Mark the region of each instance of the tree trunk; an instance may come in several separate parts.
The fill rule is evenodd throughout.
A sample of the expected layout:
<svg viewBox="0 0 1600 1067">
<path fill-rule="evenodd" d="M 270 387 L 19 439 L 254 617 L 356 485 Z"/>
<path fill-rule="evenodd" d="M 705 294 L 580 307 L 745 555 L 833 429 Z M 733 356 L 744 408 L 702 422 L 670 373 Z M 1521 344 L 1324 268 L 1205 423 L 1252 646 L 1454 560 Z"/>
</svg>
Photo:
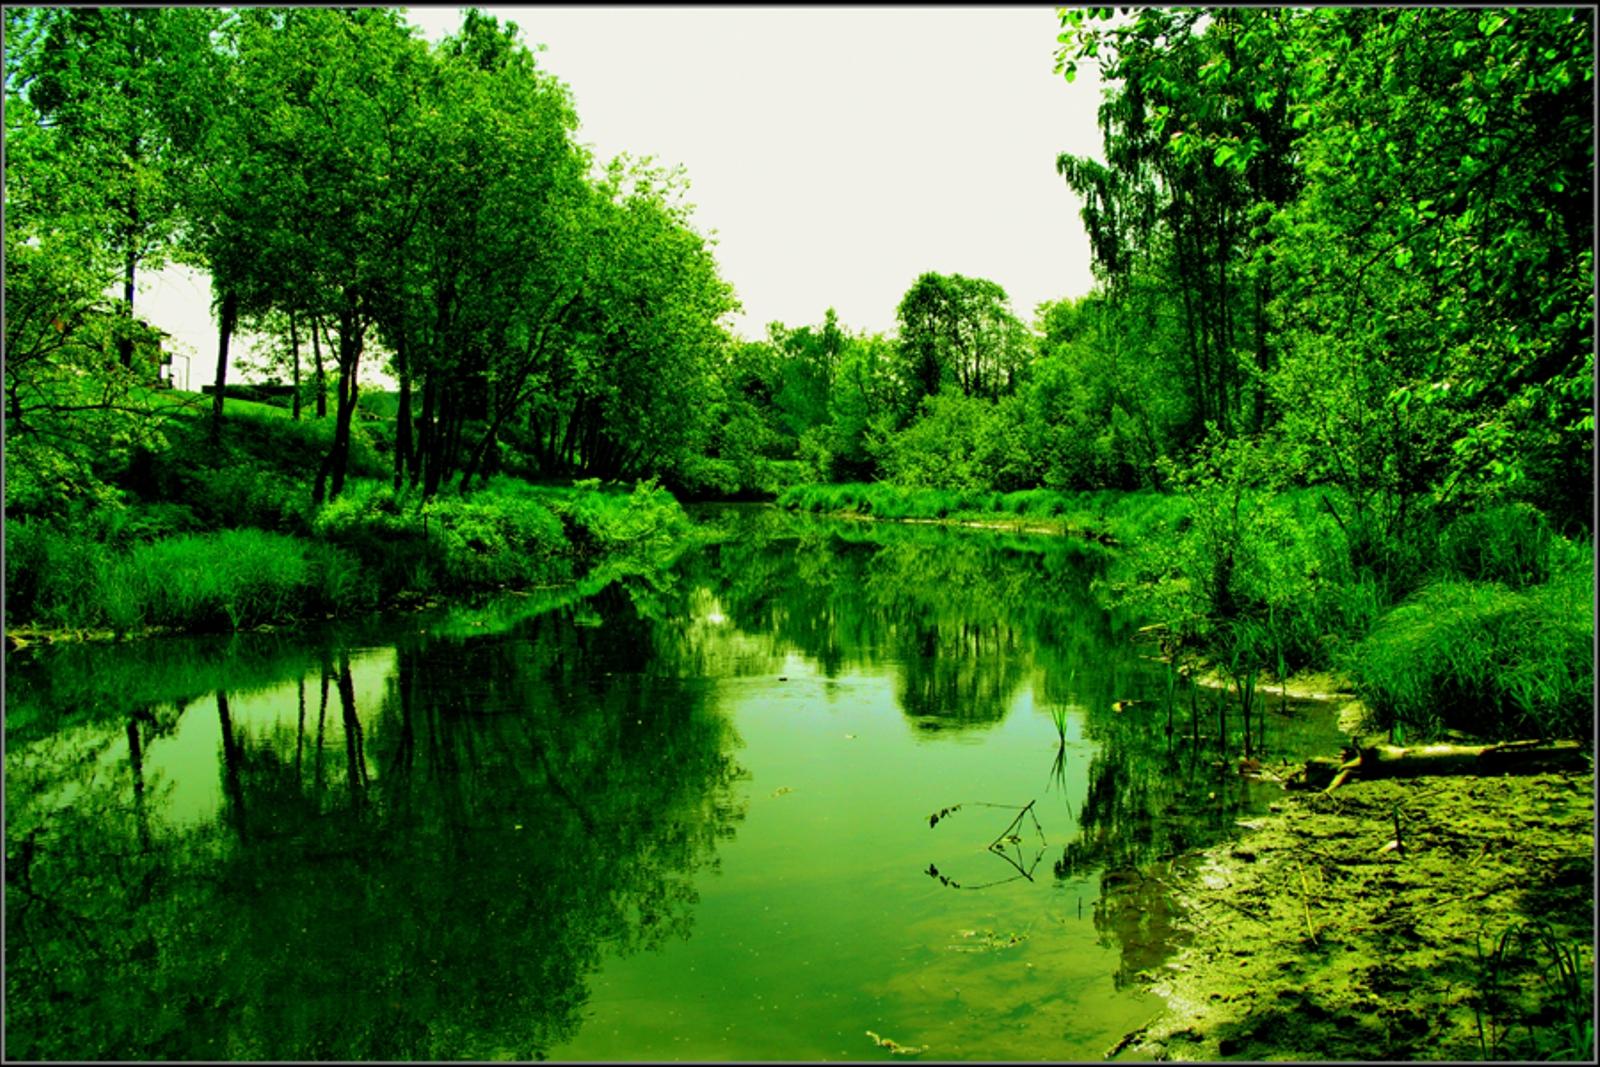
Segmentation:
<svg viewBox="0 0 1600 1067">
<path fill-rule="evenodd" d="M 317 418 L 322 419 L 326 417 L 326 379 L 319 338 L 319 321 L 317 316 L 312 316 L 311 321 L 313 350 L 315 367 L 316 397 L 315 409 Z"/>
<path fill-rule="evenodd" d="M 403 331 L 396 341 L 396 367 L 398 376 L 399 392 L 395 431 L 393 487 L 397 493 L 401 490 L 408 472 L 416 467 L 412 449 L 411 402 L 411 384 L 406 342 Z"/>
<path fill-rule="evenodd" d="M 331 457 L 331 481 L 329 487 L 329 496 L 336 499 L 342 491 L 347 471 L 351 429 L 358 396 L 358 372 L 362 349 L 364 327 L 360 322 L 354 305 L 348 298 L 340 317 L 339 362 L 340 379 L 335 431 Z"/>
<path fill-rule="evenodd" d="M 289 323 L 291 346 L 293 382 L 292 413 L 292 419 L 296 421 L 300 420 L 302 410 L 300 360 L 300 351 L 296 317 L 292 311 L 289 316 Z"/>
<path fill-rule="evenodd" d="M 1586 768 L 1589 760 L 1578 741 L 1526 740 L 1486 745 L 1435 744 L 1404 747 L 1382 744 L 1361 749 L 1356 756 L 1341 763 L 1327 759 L 1309 760 L 1304 773 L 1305 784 L 1313 789 L 1327 783 L 1324 791 L 1331 792 L 1353 776 L 1368 779 L 1470 774 L 1488 776 L 1534 773 L 1553 770 Z"/>
<path fill-rule="evenodd" d="M 213 445 L 220 443 L 229 345 L 236 322 L 237 312 L 237 295 L 230 290 L 224 292 L 219 313 L 219 339 L 217 372 L 213 402 L 210 440 Z"/>
<path fill-rule="evenodd" d="M 411 484 L 414 489 L 421 482 L 424 486 L 424 497 L 432 494 L 427 485 L 429 472 L 434 465 L 432 453 L 434 432 L 433 427 L 436 388 L 436 378 L 431 374 L 424 379 L 422 406 L 417 432 L 417 461 L 411 472 Z"/>
<path fill-rule="evenodd" d="M 133 341 L 132 332 L 134 317 L 135 275 L 137 258 L 132 236 L 125 254 L 124 275 L 124 299 L 128 333 L 119 340 L 119 361 L 124 369 L 132 368 L 133 356 Z"/>
</svg>

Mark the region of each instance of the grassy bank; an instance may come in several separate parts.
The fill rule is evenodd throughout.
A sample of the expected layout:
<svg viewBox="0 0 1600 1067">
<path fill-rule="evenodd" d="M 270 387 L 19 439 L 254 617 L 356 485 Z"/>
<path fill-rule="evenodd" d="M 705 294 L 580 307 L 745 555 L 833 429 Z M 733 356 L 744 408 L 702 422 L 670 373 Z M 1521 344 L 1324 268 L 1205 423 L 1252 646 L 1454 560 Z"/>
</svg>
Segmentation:
<svg viewBox="0 0 1600 1067">
<path fill-rule="evenodd" d="M 777 506 L 805 512 L 863 516 L 888 520 L 926 520 L 1014 525 L 1054 529 L 1121 543 L 1137 541 L 1163 525 L 1181 522 L 1188 506 L 1182 497 L 1153 491 L 1127 492 L 1107 490 L 1071 493 L 1042 489 L 1009 492 L 908 488 L 885 482 L 870 483 L 806 484 L 790 487 L 777 498 Z"/>
<path fill-rule="evenodd" d="M 352 444 L 352 476 L 340 498 L 314 507 L 303 471 L 315 469 L 332 427 L 328 421 L 293 421 L 264 406 L 233 402 L 223 444 L 210 447 L 200 413 L 179 413 L 165 425 L 162 446 L 142 449 L 94 494 L 78 494 L 60 508 L 8 513 L 5 523 L 7 631 L 91 631 L 126 637 L 155 630 L 224 631 L 358 613 L 426 598 L 571 581 L 606 559 L 660 553 L 688 528 L 688 520 L 672 495 L 652 484 L 539 486 L 500 476 L 466 497 L 445 491 L 430 499 L 390 488 L 385 463 L 360 431 Z"/>
</svg>

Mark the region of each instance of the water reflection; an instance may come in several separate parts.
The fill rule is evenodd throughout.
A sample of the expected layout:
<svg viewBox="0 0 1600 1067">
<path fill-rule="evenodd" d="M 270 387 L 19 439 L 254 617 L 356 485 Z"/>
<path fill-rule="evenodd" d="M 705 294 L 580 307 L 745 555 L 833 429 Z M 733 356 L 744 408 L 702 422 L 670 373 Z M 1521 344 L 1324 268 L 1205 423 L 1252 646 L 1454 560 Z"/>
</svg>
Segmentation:
<svg viewBox="0 0 1600 1067">
<path fill-rule="evenodd" d="M 1228 831 L 1247 787 L 1215 763 L 1215 747 L 1163 728 L 1164 675 L 1130 639 L 1135 621 L 1106 612 L 1093 593 L 1106 550 L 1080 541 L 823 521 L 748 508 L 719 517 L 720 538 L 669 570 L 616 568 L 576 586 L 464 608 L 316 631 L 51 649 L 8 660 L 6 786 L 7 1055 L 19 1058 L 401 1059 L 651 1055 L 639 1034 L 583 1045 L 586 1015 L 630 1016 L 642 1001 L 652 1028 L 731 1058 L 850 1056 L 864 1026 L 907 1039 L 914 1026 L 942 1034 L 941 1053 L 1057 1055 L 1045 1037 L 1078 1034 L 1061 1059 L 1100 1049 L 1119 1018 L 1084 1012 L 1159 956 L 1170 916 L 1158 866 L 1189 845 Z M 601 962 L 683 945 L 694 925 L 706 1001 L 674 1001 L 676 979 L 646 982 L 653 1000 L 606 999 Z M 751 1032 L 720 1046 L 734 1004 L 757 1012 L 782 1002 L 786 1031 L 752 1015 Z M 1021 982 L 1035 979 L 1054 992 L 1029 996 L 1026 1034 L 1007 1021 Z M 1066 911 L 1064 891 L 1094 884 L 1101 894 L 1090 918 Z M 930 1007 L 926 987 L 985 1002 L 985 1010 Z M 1121 953 L 1116 969 L 1087 955 L 1096 934 Z M 746 789 L 737 753 L 775 775 Z M 716 883 L 703 877 L 732 853 L 742 862 Z M 718 1020 L 689 1034 L 679 1012 Z M 770 995 L 757 1006 L 737 996 L 754 986 Z"/>
<path fill-rule="evenodd" d="M 898 670 L 898 703 L 905 714 L 921 732 L 982 729 L 1001 722 L 1024 684 L 1042 684 L 1048 699 L 1112 701 L 1126 695 L 1118 689 L 1148 671 L 1125 638 L 1129 623 L 1106 612 L 1091 593 L 1091 581 L 1104 571 L 1108 558 L 1101 546 L 1064 538 L 1010 537 L 957 530 L 800 519 L 787 526 L 769 514 L 725 516 L 734 527 L 727 540 L 688 564 L 690 581 L 706 583 L 740 630 L 771 635 L 776 646 L 796 648 L 815 661 L 829 678 L 891 659 Z M 760 523 L 764 536 L 750 536 L 752 523 Z"/>
<path fill-rule="evenodd" d="M 251 714 L 226 687 L 163 714 L 166 722 L 210 716 L 221 803 L 208 822 L 159 819 L 151 767 L 174 731 L 149 711 L 136 713 L 120 726 L 88 725 L 12 746 L 7 755 L 7 1055 L 166 1058 L 536 1058 L 575 1030 L 588 975 L 604 952 L 633 952 L 688 933 L 695 898 L 693 877 L 736 826 L 734 738 L 696 685 L 658 675 L 622 680 L 615 668 L 637 662 L 638 615 L 595 630 L 555 614 L 532 619 L 511 638 L 401 641 L 377 699 L 361 699 L 348 650 L 329 657 L 278 695 L 283 714 Z"/>
</svg>

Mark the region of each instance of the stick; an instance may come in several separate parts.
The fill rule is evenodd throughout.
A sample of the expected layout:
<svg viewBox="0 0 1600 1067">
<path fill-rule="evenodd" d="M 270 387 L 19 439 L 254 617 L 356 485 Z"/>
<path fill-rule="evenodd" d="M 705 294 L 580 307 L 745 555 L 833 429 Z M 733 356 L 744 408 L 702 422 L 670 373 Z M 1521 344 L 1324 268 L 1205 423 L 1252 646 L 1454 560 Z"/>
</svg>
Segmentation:
<svg viewBox="0 0 1600 1067">
<path fill-rule="evenodd" d="M 1309 890 L 1303 868 L 1297 859 L 1296 866 L 1302 887 L 1302 903 L 1308 934 L 1313 944 L 1318 943 L 1313 925 L 1309 905 Z"/>
</svg>

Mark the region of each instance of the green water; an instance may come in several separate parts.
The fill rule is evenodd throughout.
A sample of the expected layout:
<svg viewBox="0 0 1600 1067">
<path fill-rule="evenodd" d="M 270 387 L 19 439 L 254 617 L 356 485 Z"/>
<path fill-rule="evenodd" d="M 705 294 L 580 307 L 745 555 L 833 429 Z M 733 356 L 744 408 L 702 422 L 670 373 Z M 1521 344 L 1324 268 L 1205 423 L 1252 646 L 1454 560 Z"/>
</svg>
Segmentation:
<svg viewBox="0 0 1600 1067">
<path fill-rule="evenodd" d="M 1216 840 L 1271 796 L 1218 764 L 1214 713 L 1202 702 L 1204 735 L 1196 748 L 1181 689 L 1173 738 L 1166 734 L 1166 671 L 1131 640 L 1135 621 L 1110 617 L 1092 595 L 1105 550 L 1069 540 L 797 519 L 766 509 L 712 509 L 701 516 L 724 536 L 674 567 L 464 610 L 418 614 L 325 631 L 34 649 L 6 660 L 6 1054 L 13 1058 L 417 1059 L 891 1059 L 867 1031 L 941 1059 L 1094 1059 L 1160 1007 L 1133 980 L 1171 949 L 1159 865 L 1185 847 Z M 1267 742 L 1285 752 L 1335 745 L 1328 717 L 1269 715 Z"/>
</svg>

